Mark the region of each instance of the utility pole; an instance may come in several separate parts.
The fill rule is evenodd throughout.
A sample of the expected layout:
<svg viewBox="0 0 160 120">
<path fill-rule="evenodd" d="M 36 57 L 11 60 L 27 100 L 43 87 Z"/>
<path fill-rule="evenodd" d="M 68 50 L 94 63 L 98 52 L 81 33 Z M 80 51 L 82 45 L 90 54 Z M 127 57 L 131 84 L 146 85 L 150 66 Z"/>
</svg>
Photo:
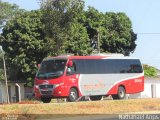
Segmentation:
<svg viewBox="0 0 160 120">
<path fill-rule="evenodd" d="M 0 48 L 1 52 L 2 50 L 3 63 L 4 67 L 5 81 L 6 86 L 7 98 L 7 103 L 9 104 L 10 103 L 9 98 L 8 85 L 8 83 L 6 71 L 6 66 L 5 62 L 3 49 L 1 45 Z"/>
<path fill-rule="evenodd" d="M 98 49 L 97 47 L 98 53 L 100 53 L 100 41 L 99 36 L 100 38 L 99 34 L 99 30 L 97 30 L 97 45 Z"/>
</svg>

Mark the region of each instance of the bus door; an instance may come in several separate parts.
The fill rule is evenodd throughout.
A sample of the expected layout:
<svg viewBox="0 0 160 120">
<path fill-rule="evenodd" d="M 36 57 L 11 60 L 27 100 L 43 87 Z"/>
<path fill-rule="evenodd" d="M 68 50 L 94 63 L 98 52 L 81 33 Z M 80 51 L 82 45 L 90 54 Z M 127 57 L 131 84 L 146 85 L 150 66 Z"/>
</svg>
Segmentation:
<svg viewBox="0 0 160 120">
<path fill-rule="evenodd" d="M 68 86 L 75 86 L 77 84 L 77 80 L 75 72 L 75 64 L 71 61 L 69 61 L 67 66 L 66 75 L 66 80 L 68 84 Z"/>
</svg>

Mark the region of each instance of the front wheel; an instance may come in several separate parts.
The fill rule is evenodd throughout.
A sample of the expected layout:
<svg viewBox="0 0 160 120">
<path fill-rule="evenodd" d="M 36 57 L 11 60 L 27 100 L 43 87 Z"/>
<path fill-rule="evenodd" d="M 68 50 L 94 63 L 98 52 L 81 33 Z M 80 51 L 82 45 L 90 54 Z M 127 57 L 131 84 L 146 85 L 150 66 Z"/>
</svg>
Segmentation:
<svg viewBox="0 0 160 120">
<path fill-rule="evenodd" d="M 44 103 L 50 103 L 51 102 L 51 98 L 41 98 L 41 101 Z"/>
<path fill-rule="evenodd" d="M 125 99 L 126 97 L 126 92 L 124 87 L 122 86 L 121 85 L 118 89 L 118 91 L 117 95 L 112 95 L 112 98 L 115 99 Z"/>
<path fill-rule="evenodd" d="M 69 96 L 67 100 L 70 102 L 75 102 L 78 98 L 78 92 L 75 88 L 71 88 L 70 91 Z"/>
</svg>

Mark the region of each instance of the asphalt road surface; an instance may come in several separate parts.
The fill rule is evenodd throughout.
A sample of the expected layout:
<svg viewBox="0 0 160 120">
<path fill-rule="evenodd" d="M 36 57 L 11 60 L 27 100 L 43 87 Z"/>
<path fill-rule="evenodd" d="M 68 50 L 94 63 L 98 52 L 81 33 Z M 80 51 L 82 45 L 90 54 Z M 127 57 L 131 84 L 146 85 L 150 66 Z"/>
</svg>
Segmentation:
<svg viewBox="0 0 160 120">
<path fill-rule="evenodd" d="M 120 120 L 119 117 L 119 115 L 77 115 L 75 116 L 67 116 L 63 117 L 59 116 L 55 116 L 45 117 L 44 115 L 44 119 L 42 116 L 40 119 L 40 117 L 35 120 Z"/>
</svg>

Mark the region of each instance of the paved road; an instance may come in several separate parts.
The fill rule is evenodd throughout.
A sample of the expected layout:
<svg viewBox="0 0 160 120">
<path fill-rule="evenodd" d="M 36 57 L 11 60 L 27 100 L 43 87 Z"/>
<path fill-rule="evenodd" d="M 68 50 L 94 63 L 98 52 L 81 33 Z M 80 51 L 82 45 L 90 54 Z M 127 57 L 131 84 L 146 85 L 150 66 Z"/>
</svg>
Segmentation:
<svg viewBox="0 0 160 120">
<path fill-rule="evenodd" d="M 119 120 L 119 115 L 77 115 L 75 116 L 67 116 L 63 117 L 59 116 L 53 116 L 46 118 L 48 117 L 44 118 L 39 118 L 35 120 Z"/>
<path fill-rule="evenodd" d="M 138 113 L 140 114 L 123 114 L 107 115 L 84 115 L 68 116 L 63 117 L 65 116 L 51 116 L 48 118 L 47 119 L 44 115 L 45 118 L 40 118 L 35 120 L 160 120 L 160 114 L 156 113 L 158 114 L 153 113 L 151 114 Z"/>
</svg>

